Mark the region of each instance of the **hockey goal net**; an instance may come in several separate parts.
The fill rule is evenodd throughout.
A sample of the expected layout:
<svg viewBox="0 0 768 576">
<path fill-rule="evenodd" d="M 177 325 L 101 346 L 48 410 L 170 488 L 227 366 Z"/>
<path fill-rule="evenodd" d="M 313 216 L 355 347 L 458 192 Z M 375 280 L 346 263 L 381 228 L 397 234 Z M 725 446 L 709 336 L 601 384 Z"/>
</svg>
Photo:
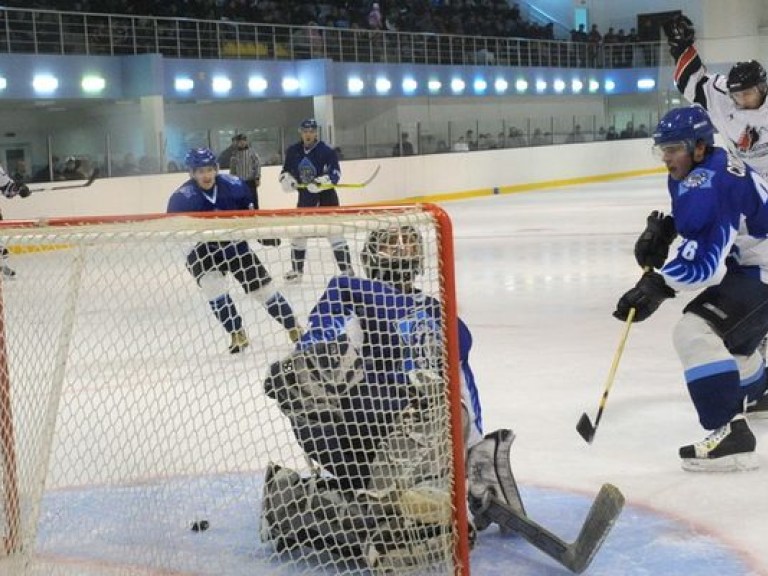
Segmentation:
<svg viewBox="0 0 768 576">
<path fill-rule="evenodd" d="M 438 207 L 420 206 L 322 210 L 171 216 L 164 215 L 6 223 L 0 229 L 0 242 L 9 248 L 16 278 L 0 280 L 0 536 L 0 574 L 374 574 L 381 570 L 357 551 L 346 558 L 322 553 L 322 546 L 291 545 L 265 538 L 261 508 L 266 471 L 272 462 L 319 483 L 333 483 L 301 449 L 292 423 L 263 388 L 270 366 L 296 349 L 284 328 L 228 273 L 228 291 L 239 312 L 251 345 L 236 354 L 229 353 L 230 337 L 210 309 L 209 302 L 186 267 L 187 254 L 197 243 L 246 241 L 261 260 L 302 326 L 338 269 L 327 238 L 343 236 L 348 243 L 356 276 L 366 276 L 359 256 L 373 230 L 406 226 L 418 230 L 423 249 L 423 266 L 414 286 L 439 302 L 442 319 L 429 337 L 440 345 L 421 347 L 440 384 L 415 406 L 430 423 L 422 467 L 431 470 L 431 519 L 412 513 L 420 503 L 398 504 L 396 494 L 403 481 L 393 472 L 387 506 L 361 508 L 364 517 L 319 528 L 363 533 L 382 521 L 394 527 L 379 553 L 394 550 L 400 561 L 398 572 L 420 574 L 468 574 L 468 552 L 450 220 Z M 300 284 L 285 284 L 293 238 L 308 238 L 305 274 Z M 291 509 L 312 515 L 336 514 L 332 498 L 309 495 Z M 366 370 L 383 370 L 374 379 L 385 380 L 401 369 L 382 358 L 366 363 Z M 341 492 L 342 505 L 372 496 Z M 281 238 L 279 247 L 263 246 L 258 240 Z M 398 301 L 384 298 L 379 306 L 399 306 Z"/>
</svg>

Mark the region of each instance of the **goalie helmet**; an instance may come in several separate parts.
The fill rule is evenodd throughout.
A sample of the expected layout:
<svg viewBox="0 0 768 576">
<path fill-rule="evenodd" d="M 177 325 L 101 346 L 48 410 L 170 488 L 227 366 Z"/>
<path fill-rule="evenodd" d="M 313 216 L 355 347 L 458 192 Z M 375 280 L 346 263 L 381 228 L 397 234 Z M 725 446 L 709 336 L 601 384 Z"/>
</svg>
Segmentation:
<svg viewBox="0 0 768 576">
<path fill-rule="evenodd" d="M 654 146 L 660 146 L 671 143 L 685 143 L 689 152 L 693 151 L 697 142 L 702 141 L 709 146 L 714 146 L 714 138 L 715 128 L 705 110 L 697 105 L 669 110 L 660 120 L 653 134 Z"/>
<path fill-rule="evenodd" d="M 393 284 L 404 291 L 410 291 L 415 277 L 423 271 L 423 244 L 421 234 L 412 226 L 406 225 L 379 229 L 371 232 L 361 254 L 361 261 L 368 277 L 374 279 Z"/>
<path fill-rule="evenodd" d="M 766 80 L 766 71 L 761 64 L 754 60 L 743 62 L 739 62 L 734 65 L 729 72 L 727 79 L 727 88 L 730 93 L 739 92 L 757 86 L 765 88 Z"/>
<path fill-rule="evenodd" d="M 191 172 L 198 168 L 211 166 L 214 167 L 218 167 L 216 155 L 209 148 L 199 148 L 188 151 L 185 157 L 185 165 Z"/>
</svg>

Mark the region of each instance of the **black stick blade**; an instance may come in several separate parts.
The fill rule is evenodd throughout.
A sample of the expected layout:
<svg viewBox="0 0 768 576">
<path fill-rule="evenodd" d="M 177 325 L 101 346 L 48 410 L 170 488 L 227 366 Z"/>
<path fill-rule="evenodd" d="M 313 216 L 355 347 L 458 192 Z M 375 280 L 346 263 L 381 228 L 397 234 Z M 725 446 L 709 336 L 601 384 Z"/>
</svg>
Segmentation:
<svg viewBox="0 0 768 576">
<path fill-rule="evenodd" d="M 587 443 L 591 444 L 594 438 L 596 430 L 595 429 L 586 413 L 583 413 L 580 419 L 577 424 L 576 429 L 581 436 Z"/>
</svg>

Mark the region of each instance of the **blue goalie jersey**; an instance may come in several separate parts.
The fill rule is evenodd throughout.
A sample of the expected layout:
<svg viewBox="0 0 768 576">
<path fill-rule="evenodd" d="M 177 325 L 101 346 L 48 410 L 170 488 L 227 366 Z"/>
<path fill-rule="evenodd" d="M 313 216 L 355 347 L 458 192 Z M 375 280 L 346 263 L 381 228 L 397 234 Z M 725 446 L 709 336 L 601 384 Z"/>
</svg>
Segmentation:
<svg viewBox="0 0 768 576">
<path fill-rule="evenodd" d="M 722 280 L 728 268 L 738 268 L 768 283 L 768 200 L 768 183 L 756 172 L 740 160 L 723 149 L 716 148 L 682 180 L 667 179 L 676 229 L 683 239 L 675 256 L 664 265 L 660 272 L 669 286 L 676 290 L 694 290 L 717 284 Z"/>
<path fill-rule="evenodd" d="M 308 328 L 297 347 L 302 348 L 319 341 L 333 341 L 344 335 L 354 344 L 365 363 L 366 382 L 372 397 L 378 399 L 371 409 L 398 412 L 408 404 L 408 372 L 417 369 L 441 369 L 435 362 L 441 359 L 441 310 L 438 300 L 421 293 L 403 293 L 390 284 L 376 280 L 338 275 L 332 279 L 309 316 Z M 459 318 L 459 340 L 462 396 L 473 424 L 470 443 L 482 437 L 482 424 L 479 397 L 469 362 L 472 339 L 468 327 Z"/>
</svg>

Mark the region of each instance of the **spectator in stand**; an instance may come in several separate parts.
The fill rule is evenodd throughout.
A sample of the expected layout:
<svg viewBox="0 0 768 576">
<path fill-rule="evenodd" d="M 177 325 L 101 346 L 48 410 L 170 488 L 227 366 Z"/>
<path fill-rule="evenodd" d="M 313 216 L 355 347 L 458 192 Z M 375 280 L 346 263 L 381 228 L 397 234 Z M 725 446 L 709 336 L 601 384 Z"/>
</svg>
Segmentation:
<svg viewBox="0 0 768 576">
<path fill-rule="evenodd" d="M 634 62 L 634 52 L 639 39 L 635 28 L 631 28 L 630 31 L 625 40 L 626 41 L 625 48 L 625 63 L 626 67 L 631 67 Z"/>
<path fill-rule="evenodd" d="M 586 43 L 588 39 L 584 24 L 580 24 L 577 30 L 571 30 L 570 37 L 571 42 L 570 49 L 571 54 L 570 61 L 570 65 L 580 67 L 586 65 L 586 53 L 585 51 Z"/>
<path fill-rule="evenodd" d="M 22 159 L 16 161 L 14 170 L 10 177 L 15 183 L 20 184 L 26 183 L 30 181 L 30 174 L 28 173 L 26 161 Z"/>
<path fill-rule="evenodd" d="M 602 40 L 602 36 L 598 29 L 597 24 L 593 24 L 587 37 L 588 47 L 588 67 L 597 67 L 598 63 L 598 57 Z"/>
<path fill-rule="evenodd" d="M 551 140 L 545 136 L 542 132 L 540 128 L 536 128 L 531 138 L 531 146 L 538 146 L 547 145 L 551 144 Z"/>
<path fill-rule="evenodd" d="M 82 162 L 74 157 L 71 156 L 66 159 L 63 171 L 62 172 L 64 179 L 68 180 L 72 180 L 85 179 L 86 177 L 81 170 L 81 166 Z"/>
<path fill-rule="evenodd" d="M 237 148 L 237 134 L 231 138 L 230 146 L 224 150 L 217 158 L 219 169 L 229 169 L 232 156 Z"/>
<path fill-rule="evenodd" d="M 616 130 L 615 126 L 611 125 L 608 129 L 605 136 L 605 140 L 609 141 L 611 140 L 615 140 L 619 139 L 619 135 Z"/>
<path fill-rule="evenodd" d="M 566 137 L 565 143 L 580 143 L 585 141 L 585 137 L 581 130 L 581 126 L 578 124 L 576 124 L 571 132 Z"/>
<path fill-rule="evenodd" d="M 381 14 L 379 3 L 374 2 L 368 15 L 367 20 L 368 24 L 368 28 L 372 30 L 382 30 L 384 27 L 384 23 L 382 13 Z"/>
<path fill-rule="evenodd" d="M 51 176 L 51 166 L 47 164 L 43 167 L 35 172 L 31 181 L 36 182 L 45 182 L 53 180 L 56 181 L 64 179 L 59 166 L 60 160 L 58 156 L 52 156 L 53 172 L 53 179 Z"/>
<path fill-rule="evenodd" d="M 620 139 L 630 139 L 635 137 L 634 126 L 632 121 L 628 121 L 626 124 L 625 129 L 621 131 L 620 135 Z"/>
<path fill-rule="evenodd" d="M 645 124 L 640 124 L 634 134 L 635 139 L 636 138 L 645 138 L 649 137 L 649 134 L 647 128 Z"/>
<path fill-rule="evenodd" d="M 392 156 L 409 156 L 414 154 L 414 149 L 412 144 L 409 139 L 409 135 L 407 132 L 403 132 L 401 135 L 400 141 L 393 146 Z"/>
<path fill-rule="evenodd" d="M 603 37 L 605 64 L 604 62 L 605 68 L 612 68 L 617 66 L 619 59 L 618 49 L 619 51 L 621 49 L 616 46 L 620 40 L 612 27 L 611 26 Z"/>
</svg>

